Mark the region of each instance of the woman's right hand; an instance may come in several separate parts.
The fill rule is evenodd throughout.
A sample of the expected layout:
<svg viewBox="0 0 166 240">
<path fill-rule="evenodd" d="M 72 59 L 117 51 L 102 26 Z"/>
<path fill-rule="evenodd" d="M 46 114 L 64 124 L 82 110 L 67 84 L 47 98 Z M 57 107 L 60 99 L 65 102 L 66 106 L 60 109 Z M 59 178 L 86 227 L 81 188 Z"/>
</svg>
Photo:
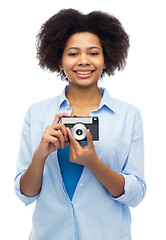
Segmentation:
<svg viewBox="0 0 166 240">
<path fill-rule="evenodd" d="M 48 155 L 53 152 L 57 150 L 61 147 L 64 148 L 67 143 L 68 145 L 68 136 L 65 125 L 63 123 L 59 123 L 60 118 L 63 117 L 70 117 L 70 115 L 66 113 L 60 113 L 56 115 L 52 125 L 47 127 L 46 128 L 41 140 L 41 141 L 37 149 L 38 154 L 43 158 L 47 158 Z"/>
<path fill-rule="evenodd" d="M 64 149 L 65 144 L 68 144 L 68 136 L 65 125 L 61 123 L 59 123 L 59 121 L 62 116 L 69 117 L 70 117 L 70 115 L 65 113 L 61 113 L 56 115 L 54 120 L 51 126 L 46 127 L 45 131 L 43 135 L 40 143 L 33 156 L 31 163 L 25 172 L 22 174 L 20 182 L 20 188 L 22 193 L 27 196 L 32 197 L 33 197 L 40 193 L 42 187 L 43 175 L 43 171 L 45 162 L 49 154 L 61 147 L 63 147 Z"/>
</svg>

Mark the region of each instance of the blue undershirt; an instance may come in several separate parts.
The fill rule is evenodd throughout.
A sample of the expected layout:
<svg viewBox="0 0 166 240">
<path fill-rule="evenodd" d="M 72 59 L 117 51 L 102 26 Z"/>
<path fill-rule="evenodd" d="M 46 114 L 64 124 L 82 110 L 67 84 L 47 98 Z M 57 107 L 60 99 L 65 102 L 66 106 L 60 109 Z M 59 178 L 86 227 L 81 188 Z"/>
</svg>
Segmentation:
<svg viewBox="0 0 166 240">
<path fill-rule="evenodd" d="M 71 200 L 72 200 L 77 184 L 81 176 L 84 166 L 83 166 L 79 164 L 73 163 L 69 161 L 69 145 L 66 145 L 64 149 L 63 148 L 59 148 L 58 151 L 58 160 L 60 168 L 63 181 L 64 185 L 70 199 Z M 86 144 L 86 141 L 82 141 L 83 146 L 87 145 Z"/>
</svg>

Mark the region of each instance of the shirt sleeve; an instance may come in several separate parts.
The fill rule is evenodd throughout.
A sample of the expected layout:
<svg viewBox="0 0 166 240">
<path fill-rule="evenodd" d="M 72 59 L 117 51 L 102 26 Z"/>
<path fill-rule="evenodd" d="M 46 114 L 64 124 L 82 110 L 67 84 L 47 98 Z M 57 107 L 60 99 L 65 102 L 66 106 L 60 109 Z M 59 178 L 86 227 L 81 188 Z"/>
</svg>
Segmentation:
<svg viewBox="0 0 166 240">
<path fill-rule="evenodd" d="M 110 197 L 114 200 L 132 207 L 136 207 L 143 199 L 146 191 L 146 186 L 144 178 L 144 145 L 143 130 L 141 114 L 140 114 L 139 110 L 137 110 L 134 121 L 132 135 L 131 144 L 128 156 L 123 167 L 123 169 L 121 173 L 123 176 L 125 180 L 124 194 L 118 198 Z"/>
<path fill-rule="evenodd" d="M 35 201 L 37 199 L 38 195 L 33 197 L 28 197 L 22 194 L 22 193 L 20 189 L 20 179 L 22 175 L 26 170 L 30 164 L 32 159 L 31 141 L 30 138 L 30 109 L 29 109 L 26 114 L 23 124 L 23 128 L 22 129 L 20 147 L 17 162 L 17 170 L 14 182 L 14 185 L 16 194 L 25 205 L 28 205 Z"/>
</svg>

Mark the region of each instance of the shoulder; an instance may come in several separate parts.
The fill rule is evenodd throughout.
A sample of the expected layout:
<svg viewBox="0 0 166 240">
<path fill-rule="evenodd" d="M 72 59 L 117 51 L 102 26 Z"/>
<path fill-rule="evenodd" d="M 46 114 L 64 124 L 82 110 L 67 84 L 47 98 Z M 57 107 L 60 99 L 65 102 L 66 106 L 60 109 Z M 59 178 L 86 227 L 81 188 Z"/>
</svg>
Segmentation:
<svg viewBox="0 0 166 240">
<path fill-rule="evenodd" d="M 119 99 L 114 98 L 111 96 L 110 95 L 107 89 L 103 88 L 100 89 L 100 91 L 105 94 L 103 94 L 102 104 L 106 105 L 107 107 L 115 113 L 119 115 L 128 113 L 136 113 L 138 110 L 139 112 L 138 108 L 130 103 L 124 101 Z"/>
<path fill-rule="evenodd" d="M 29 109 L 32 111 L 38 111 L 40 112 L 45 110 L 54 104 L 56 105 L 57 99 L 59 97 L 52 97 L 54 98 L 46 99 L 33 103 L 34 104 L 30 105 Z"/>
<path fill-rule="evenodd" d="M 130 122 L 133 121 L 138 118 L 141 119 L 142 117 L 141 118 L 141 113 L 139 109 L 135 106 L 130 103 L 117 99 L 112 98 L 114 109 L 114 113 L 117 117 L 121 119 L 125 119 Z"/>
<path fill-rule="evenodd" d="M 118 99 L 112 98 L 113 103 L 115 110 L 120 111 L 124 112 L 123 111 L 127 112 L 125 111 L 129 112 L 127 111 L 136 112 L 140 110 L 135 106 L 132 104 Z"/>
<path fill-rule="evenodd" d="M 126 124 L 129 125 L 133 126 L 134 131 L 140 132 L 144 131 L 141 129 L 143 129 L 142 124 L 143 126 L 142 119 L 142 115 L 140 110 L 135 106 L 129 103 L 123 101 L 117 100 L 115 100 L 116 104 L 117 104 L 117 108 L 119 113 L 120 119 L 125 119 Z"/>
<path fill-rule="evenodd" d="M 52 112 L 54 112 L 58 111 L 59 106 L 58 105 L 58 96 L 52 98 L 39 101 L 30 105 L 26 113 L 26 117 L 25 117 L 28 121 L 33 122 L 42 122 L 48 117 L 52 115 Z"/>
</svg>

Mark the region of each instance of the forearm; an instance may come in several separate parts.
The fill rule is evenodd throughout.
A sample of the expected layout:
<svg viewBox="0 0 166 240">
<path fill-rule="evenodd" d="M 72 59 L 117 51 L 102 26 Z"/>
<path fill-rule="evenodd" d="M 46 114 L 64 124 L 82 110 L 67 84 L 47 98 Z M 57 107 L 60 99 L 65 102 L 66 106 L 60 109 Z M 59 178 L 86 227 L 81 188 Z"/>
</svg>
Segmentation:
<svg viewBox="0 0 166 240">
<path fill-rule="evenodd" d="M 113 197 L 120 197 L 123 193 L 124 195 L 124 189 L 125 181 L 124 177 L 120 174 L 116 172 L 111 169 L 106 165 L 98 158 L 97 159 L 93 165 L 89 166 L 89 168 L 93 173 L 96 177 L 102 184 L 107 190 L 109 192 L 110 192 Z"/>
<path fill-rule="evenodd" d="M 41 190 L 43 178 L 43 173 L 45 161 L 46 159 L 41 157 L 38 153 L 37 149 L 32 159 L 31 163 L 25 173 L 23 173 L 23 174 L 20 181 L 20 189 L 22 193 L 26 196 L 31 197 L 33 197 L 39 194 Z"/>
</svg>

